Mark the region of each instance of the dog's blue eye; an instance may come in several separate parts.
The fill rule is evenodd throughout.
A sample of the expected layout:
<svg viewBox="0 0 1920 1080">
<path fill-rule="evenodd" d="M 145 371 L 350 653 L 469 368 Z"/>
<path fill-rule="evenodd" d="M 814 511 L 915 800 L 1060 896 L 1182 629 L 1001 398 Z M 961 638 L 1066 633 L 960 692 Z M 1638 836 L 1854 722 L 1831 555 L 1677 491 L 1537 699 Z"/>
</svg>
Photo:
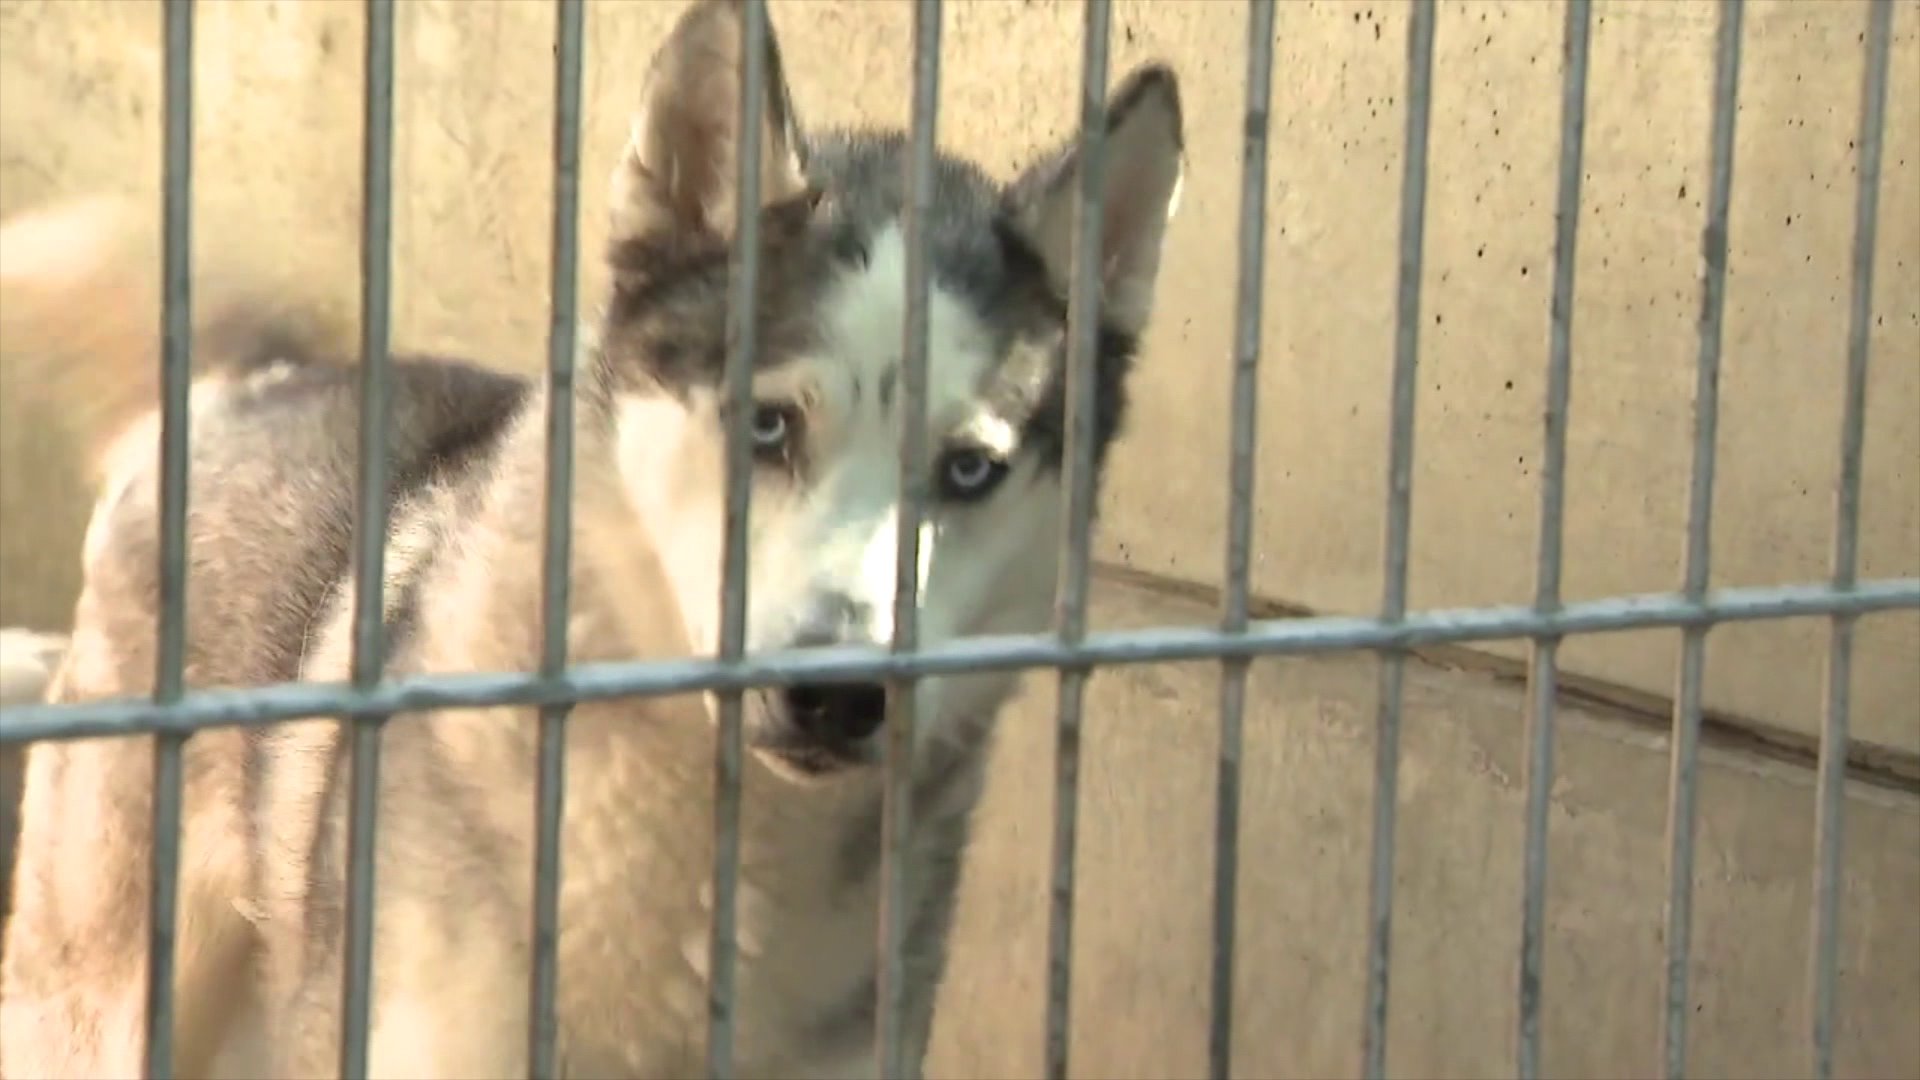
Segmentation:
<svg viewBox="0 0 1920 1080">
<path fill-rule="evenodd" d="M 942 456 L 940 468 L 941 495 L 949 499 L 961 501 L 975 500 L 984 497 L 1004 478 L 1008 471 L 1006 464 L 979 450 L 953 450 Z"/>
<path fill-rule="evenodd" d="M 848 226 L 839 231 L 833 238 L 834 251 L 837 257 L 860 268 L 866 268 L 870 262 L 870 254 L 860 235 Z"/>
<path fill-rule="evenodd" d="M 760 454 L 771 454 L 783 451 L 790 437 L 792 426 L 789 409 L 781 406 L 759 406 L 752 413 L 750 432 L 754 450 Z"/>
</svg>

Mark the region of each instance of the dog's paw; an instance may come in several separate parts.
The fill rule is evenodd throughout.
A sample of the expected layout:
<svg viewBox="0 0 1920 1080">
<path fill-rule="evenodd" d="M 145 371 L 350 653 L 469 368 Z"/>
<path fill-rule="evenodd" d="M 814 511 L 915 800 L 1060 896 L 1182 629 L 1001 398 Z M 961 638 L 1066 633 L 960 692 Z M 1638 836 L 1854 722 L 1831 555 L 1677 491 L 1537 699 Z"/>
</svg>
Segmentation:
<svg viewBox="0 0 1920 1080">
<path fill-rule="evenodd" d="M 21 705 L 41 702 L 68 645 L 67 636 L 14 628 L 0 628 L 0 705 Z"/>
</svg>

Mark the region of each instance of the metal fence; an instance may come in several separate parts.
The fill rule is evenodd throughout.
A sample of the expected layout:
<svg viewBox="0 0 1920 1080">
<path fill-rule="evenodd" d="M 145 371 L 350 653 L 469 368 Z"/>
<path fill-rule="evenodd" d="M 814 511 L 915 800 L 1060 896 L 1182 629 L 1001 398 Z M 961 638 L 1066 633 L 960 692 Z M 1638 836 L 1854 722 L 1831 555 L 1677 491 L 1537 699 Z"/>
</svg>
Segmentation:
<svg viewBox="0 0 1920 1080">
<path fill-rule="evenodd" d="M 1436 5 L 1422 0 L 1410 12 L 1383 592 L 1378 618 L 1250 619 L 1248 602 L 1274 0 L 1251 0 L 1249 12 L 1229 470 L 1226 588 L 1219 628 L 1089 633 L 1087 619 L 1097 261 L 1079 257 L 1099 243 L 1105 92 L 1108 77 L 1108 0 L 1085 4 L 1079 147 L 1084 162 L 1077 210 L 1068 375 L 1068 527 L 1054 634 L 977 637 L 926 650 L 916 647 L 919 527 L 926 499 L 918 461 L 925 429 L 929 259 L 923 225 L 931 198 L 939 76 L 940 0 L 915 0 L 895 637 L 889 650 L 843 648 L 748 655 L 743 649 L 748 458 L 745 424 L 730 432 L 720 655 L 710 659 L 569 666 L 567 661 L 583 0 L 557 0 L 544 649 L 539 672 L 382 679 L 395 0 L 367 0 L 359 519 L 355 541 L 355 645 L 350 685 L 311 684 L 186 693 L 183 687 L 191 174 L 192 0 L 165 0 L 162 614 L 153 700 L 10 708 L 0 743 L 150 733 L 158 735 L 146 1070 L 169 1076 L 183 741 L 196 730 L 320 716 L 351 717 L 348 943 L 344 1076 L 365 1076 L 381 720 L 399 711 L 509 704 L 540 708 L 535 902 L 530 1033 L 532 1073 L 555 1074 L 557 893 L 567 712 L 570 704 L 619 697 L 708 689 L 720 695 L 713 920 L 711 930 L 709 1072 L 731 1076 L 742 692 L 806 679 L 881 679 L 910 686 L 918 677 L 986 670 L 1052 667 L 1060 673 L 1045 1068 L 1050 1078 L 1066 1075 L 1080 720 L 1086 678 L 1095 667 L 1182 660 L 1222 663 L 1209 1075 L 1226 1077 L 1232 1036 L 1239 781 L 1246 675 L 1252 659 L 1333 651 L 1373 650 L 1380 660 L 1365 1011 L 1360 1053 L 1368 1077 L 1384 1075 L 1390 974 L 1397 773 L 1406 653 L 1419 645 L 1531 638 L 1524 879 L 1515 1068 L 1522 1078 L 1538 1075 L 1548 798 L 1553 768 L 1557 644 L 1569 634 L 1678 627 L 1683 632 L 1670 759 L 1664 1034 L 1665 1075 L 1684 1074 L 1698 747 L 1707 630 L 1722 622 L 1825 615 L 1833 621 L 1819 762 L 1806 1062 L 1813 1076 L 1831 1076 L 1852 629 L 1860 614 L 1920 606 L 1920 578 L 1859 580 L 1857 570 L 1863 419 L 1892 2 L 1871 0 L 1860 116 L 1845 403 L 1831 575 L 1827 582 L 1758 589 L 1709 588 L 1710 514 L 1740 58 L 1741 0 L 1722 0 L 1716 45 L 1685 579 L 1680 591 L 1564 604 L 1560 594 L 1572 304 L 1591 13 L 1589 0 L 1568 0 L 1536 591 L 1532 606 L 1408 611 L 1414 403 Z M 910 828 L 903 765 L 913 717 L 889 727 L 877 1051 L 881 1076 L 902 1076 L 900 858 Z M 741 144 L 731 314 L 737 329 L 724 377 L 726 393 L 745 402 L 755 343 L 760 143 Z M 764 97 L 765 0 L 747 0 L 741 131 L 759 131 Z"/>
</svg>

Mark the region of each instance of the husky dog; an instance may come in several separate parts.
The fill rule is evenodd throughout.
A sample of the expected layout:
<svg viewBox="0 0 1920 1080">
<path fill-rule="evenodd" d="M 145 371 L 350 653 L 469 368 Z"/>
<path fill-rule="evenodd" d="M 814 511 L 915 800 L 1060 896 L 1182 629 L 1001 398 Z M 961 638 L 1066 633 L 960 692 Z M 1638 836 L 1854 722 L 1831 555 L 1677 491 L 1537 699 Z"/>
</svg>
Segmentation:
<svg viewBox="0 0 1920 1080">
<path fill-rule="evenodd" d="M 570 657 L 582 661 L 701 655 L 717 648 L 725 423 L 748 424 L 754 456 L 746 646 L 751 650 L 887 642 L 894 580 L 905 252 L 901 224 L 907 140 L 898 132 L 802 133 L 769 37 L 763 130 L 739 132 L 739 5 L 706 0 L 685 11 L 658 52 L 612 187 L 611 290 L 578 376 Z M 1078 165 L 1071 147 L 1047 154 L 1004 187 L 967 162 L 942 157 L 933 190 L 928 422 L 931 501 L 922 535 L 922 642 L 1046 627 L 1060 530 L 1066 301 Z M 333 1076 L 339 1062 L 348 762 L 342 724 L 322 719 L 197 733 L 188 743 L 176 958 L 176 1062 L 182 1075 Z M 536 727 L 531 709 L 496 707 L 396 715 L 385 727 L 376 864 L 369 1072 L 382 1077 L 516 1076 L 527 1071 Z M 713 811 L 713 699 L 696 694 L 581 704 L 570 722 L 558 948 L 558 1049 L 567 1076 L 685 1077 L 704 1068 Z M 748 695 L 740 852 L 735 1067 L 742 1077 L 871 1075 L 882 793 L 878 745 L 894 704 L 879 684 L 817 684 Z M 194 687 L 347 678 L 351 642 L 354 376 L 324 350 L 263 332 L 224 339 L 194 395 L 188 677 Z M 456 362 L 398 363 L 385 614 L 392 674 L 532 669 L 539 657 L 545 391 Z M 133 1076 L 143 1028 L 152 740 L 131 738 L 36 745 L 29 758 L 21 849 L 0 989 L 0 1072 L 16 1077 Z M 999 672 L 927 678 L 916 689 L 905 979 L 907 1055 L 924 1055 L 969 816 L 979 793 L 991 724 L 1017 679 Z M 1148 314 L 1183 157 L 1179 96 L 1171 71 L 1151 65 L 1130 73 L 1107 107 L 1097 425 L 1103 450 L 1123 414 L 1125 376 Z M 76 628 L 48 696 L 64 702 L 151 690 L 157 476 L 150 455 L 111 453 L 88 538 Z M 749 415 L 730 417 L 721 392 L 738 139 L 762 145 L 760 340 Z M 130 428 L 127 446 L 152 447 L 150 414 Z"/>
</svg>

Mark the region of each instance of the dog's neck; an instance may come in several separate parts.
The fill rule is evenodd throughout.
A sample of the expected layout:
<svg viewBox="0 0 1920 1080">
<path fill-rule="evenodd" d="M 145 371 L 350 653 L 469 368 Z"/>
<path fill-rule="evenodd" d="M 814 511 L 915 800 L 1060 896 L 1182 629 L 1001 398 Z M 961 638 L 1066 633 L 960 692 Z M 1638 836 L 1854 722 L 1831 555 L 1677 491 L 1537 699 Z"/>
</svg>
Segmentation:
<svg viewBox="0 0 1920 1080">
<path fill-rule="evenodd" d="M 570 611 L 569 654 L 576 661 L 685 657 L 693 654 L 675 598 L 652 547 L 651 532 L 639 518 L 621 484 L 615 452 L 615 437 L 605 407 L 584 390 L 576 390 L 571 504 Z M 495 581 L 489 592 L 500 613 L 537 626 L 542 594 L 541 571 L 545 546 L 548 392 L 543 388 L 530 396 L 507 433 L 484 503 L 485 533 L 508 538 L 513 552 L 477 553 L 492 565 Z M 537 655 L 512 658 L 515 663 L 537 662 Z"/>
</svg>

